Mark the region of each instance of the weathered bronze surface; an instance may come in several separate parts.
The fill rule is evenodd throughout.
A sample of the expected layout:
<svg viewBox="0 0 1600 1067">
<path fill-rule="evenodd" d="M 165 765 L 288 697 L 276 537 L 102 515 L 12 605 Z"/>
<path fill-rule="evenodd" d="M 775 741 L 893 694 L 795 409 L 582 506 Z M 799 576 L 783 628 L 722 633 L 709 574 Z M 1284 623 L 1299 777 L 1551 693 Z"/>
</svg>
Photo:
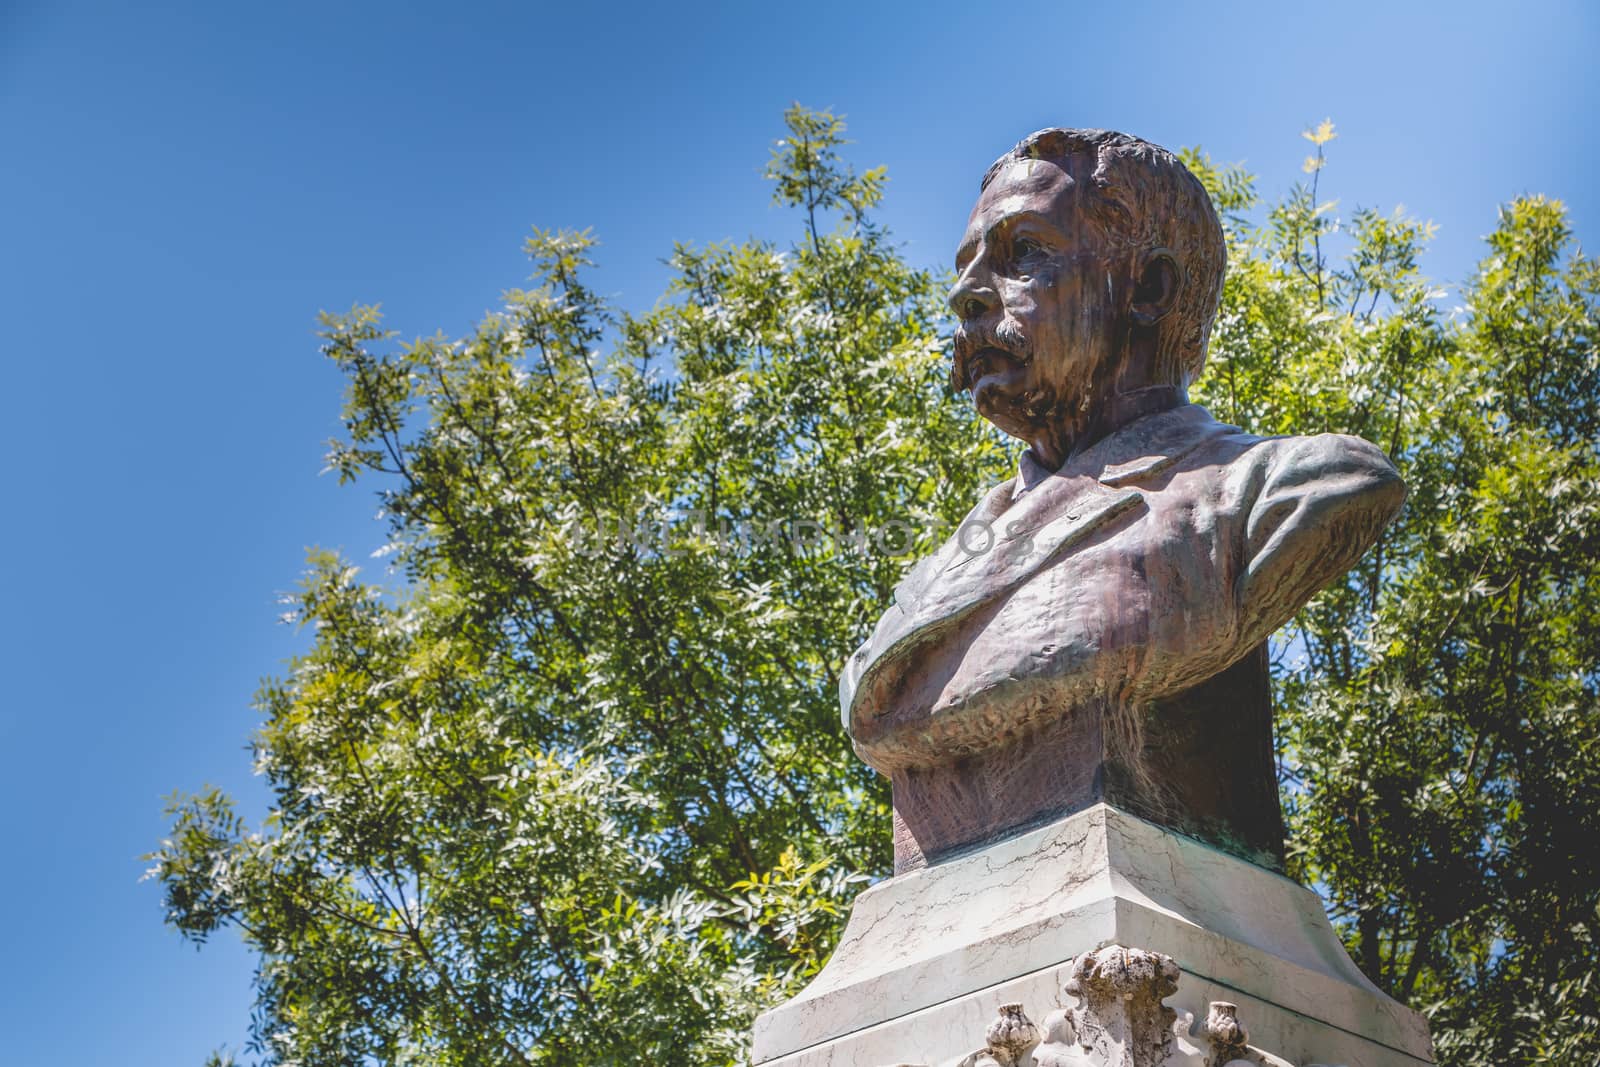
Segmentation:
<svg viewBox="0 0 1600 1067">
<path fill-rule="evenodd" d="M 858 754 L 893 780 L 897 871 L 1104 800 L 1272 867 L 1282 866 L 1282 826 L 1274 770 L 1265 641 L 1321 587 L 1351 567 L 1400 507 L 1405 488 L 1385 455 L 1364 440 L 1340 435 L 1261 438 L 1217 422 L 1187 398 L 1187 387 L 1202 368 L 1225 266 L 1222 232 L 1204 188 L 1170 152 L 1127 135 L 1093 130 L 1045 130 L 1024 140 L 989 170 L 955 259 L 959 277 L 949 299 L 959 320 L 952 375 L 988 420 L 1028 444 L 1016 477 L 991 490 L 949 542 L 906 575 L 874 633 L 850 659 L 841 680 L 841 704 Z"/>
</svg>

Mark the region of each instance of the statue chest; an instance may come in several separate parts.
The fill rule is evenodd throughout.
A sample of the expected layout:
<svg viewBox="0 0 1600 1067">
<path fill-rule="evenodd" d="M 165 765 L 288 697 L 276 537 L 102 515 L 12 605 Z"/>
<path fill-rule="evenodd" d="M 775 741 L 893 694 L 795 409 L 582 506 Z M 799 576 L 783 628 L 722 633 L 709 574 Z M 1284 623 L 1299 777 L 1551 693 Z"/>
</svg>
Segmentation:
<svg viewBox="0 0 1600 1067">
<path fill-rule="evenodd" d="M 898 734 L 912 750 L 976 752 L 1062 717 L 1152 702 L 1178 693 L 1226 668 L 1244 651 L 1233 644 L 1237 618 L 1235 590 L 1242 557 L 1242 521 L 1190 485 L 1178 483 L 1156 492 L 1138 492 L 1138 502 L 948 624 L 926 626 L 912 646 L 867 679 L 857 703 L 872 710 L 869 724 L 858 720 L 856 736 L 869 751 Z M 896 606 L 878 628 L 881 636 L 899 623 Z"/>
</svg>

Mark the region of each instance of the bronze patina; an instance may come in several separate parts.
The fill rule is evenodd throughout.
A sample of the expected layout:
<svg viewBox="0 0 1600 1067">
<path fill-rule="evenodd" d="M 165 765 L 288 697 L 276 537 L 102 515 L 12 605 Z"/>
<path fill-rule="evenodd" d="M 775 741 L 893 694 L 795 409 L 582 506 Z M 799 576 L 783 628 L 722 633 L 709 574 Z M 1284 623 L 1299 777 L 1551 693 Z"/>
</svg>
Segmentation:
<svg viewBox="0 0 1600 1067">
<path fill-rule="evenodd" d="M 1282 867 L 1283 829 L 1275 778 L 1266 640 L 1323 586 L 1345 571 L 1370 547 L 1401 505 L 1405 489 L 1387 457 L 1364 440 L 1340 435 L 1258 437 L 1220 423 L 1188 399 L 1187 388 L 1202 368 L 1221 293 L 1225 254 L 1221 226 L 1204 188 L 1172 153 L 1127 134 L 1051 128 L 1024 139 L 989 169 L 957 254 L 950 304 L 958 319 L 952 374 L 987 420 L 1027 444 L 1016 476 L 990 491 L 950 540 L 906 575 L 875 631 L 848 662 L 841 681 L 841 705 L 858 754 L 893 781 L 897 871 L 1103 801 L 1273 867 Z"/>
</svg>

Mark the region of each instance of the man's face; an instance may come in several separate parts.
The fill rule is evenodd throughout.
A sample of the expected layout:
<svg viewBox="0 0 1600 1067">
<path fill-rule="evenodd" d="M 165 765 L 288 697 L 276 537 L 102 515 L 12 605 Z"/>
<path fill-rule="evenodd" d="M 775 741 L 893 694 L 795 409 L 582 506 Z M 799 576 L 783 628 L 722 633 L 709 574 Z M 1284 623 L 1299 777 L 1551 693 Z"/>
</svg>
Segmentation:
<svg viewBox="0 0 1600 1067">
<path fill-rule="evenodd" d="M 958 320 L 953 375 L 957 386 L 971 389 L 978 412 L 1008 434 L 1033 442 L 1050 423 L 1077 422 L 1114 373 L 1122 335 L 1117 310 L 1126 288 L 1127 264 L 1112 254 L 1096 228 L 1079 208 L 1072 178 L 1056 164 L 1040 160 L 1010 160 L 980 195 L 955 258 L 958 278 L 949 298 Z"/>
</svg>

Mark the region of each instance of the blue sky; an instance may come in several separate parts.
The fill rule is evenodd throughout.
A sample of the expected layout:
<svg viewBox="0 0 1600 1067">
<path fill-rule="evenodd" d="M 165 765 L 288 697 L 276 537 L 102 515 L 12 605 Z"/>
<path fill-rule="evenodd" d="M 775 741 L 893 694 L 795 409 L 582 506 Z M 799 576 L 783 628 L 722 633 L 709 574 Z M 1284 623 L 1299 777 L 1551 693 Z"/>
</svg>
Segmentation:
<svg viewBox="0 0 1600 1067">
<path fill-rule="evenodd" d="M 1303 129 L 1328 116 L 1339 125 L 1323 187 L 1347 209 L 1404 205 L 1441 226 L 1428 272 L 1446 282 L 1468 274 L 1499 203 L 1527 191 L 1565 198 L 1579 236 L 1596 243 L 1596 7 L 1584 4 L 1041 4 L 438 5 L 435 10 L 392 3 L 126 5 L 11 0 L 0 7 L 0 309 L 6 344 L 1 448 L 11 483 L 0 540 L 9 609 L 0 614 L 0 840 L 7 846 L 0 888 L 0 1023 L 6 1064 L 198 1065 L 212 1047 L 243 1043 L 252 962 L 230 935 L 198 953 L 162 926 L 158 888 L 139 882 L 140 856 L 163 835 L 162 795 L 219 783 L 258 815 L 264 792 L 249 772 L 250 695 L 304 640 L 274 621 L 312 543 L 363 558 L 382 541 L 371 490 L 319 477 L 324 441 L 335 432 L 341 382 L 316 350 L 315 313 L 379 300 L 402 333 L 462 332 L 528 273 L 519 248 L 530 225 L 593 227 L 603 242 L 598 285 L 627 307 L 647 308 L 660 292 L 671 243 L 792 233 L 759 175 L 791 100 L 847 113 L 858 165 L 889 165 L 888 223 L 916 262 L 947 264 L 984 167 L 1022 134 L 1047 125 L 1103 125 L 1249 164 L 1272 194 L 1299 177 Z"/>
</svg>

